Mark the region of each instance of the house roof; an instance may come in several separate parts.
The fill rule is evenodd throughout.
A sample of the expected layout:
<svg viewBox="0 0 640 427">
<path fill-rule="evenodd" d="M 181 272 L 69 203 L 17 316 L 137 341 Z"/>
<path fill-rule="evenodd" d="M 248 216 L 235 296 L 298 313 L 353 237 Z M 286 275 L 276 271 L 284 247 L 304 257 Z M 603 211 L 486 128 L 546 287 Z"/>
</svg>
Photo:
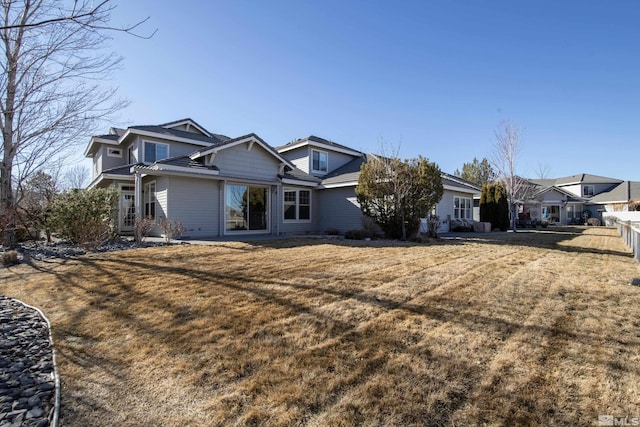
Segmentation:
<svg viewBox="0 0 640 427">
<path fill-rule="evenodd" d="M 286 144 L 276 147 L 277 152 L 285 152 L 307 145 L 322 147 L 329 149 L 333 149 L 335 151 L 342 152 L 356 156 L 364 154 L 359 151 L 341 144 L 339 144 L 329 140 L 312 135 L 310 136 L 292 141 Z"/>
<path fill-rule="evenodd" d="M 444 186 L 445 185 L 465 188 L 474 192 L 480 193 L 482 188 L 481 186 L 477 184 L 463 179 L 454 175 L 449 174 L 444 172 L 441 172 L 442 181 Z"/>
<path fill-rule="evenodd" d="M 138 130 L 155 133 L 169 138 L 174 137 L 193 140 L 210 144 L 210 145 L 219 144 L 231 139 L 225 135 L 213 134 L 209 136 L 198 133 L 180 130 L 172 128 L 168 128 L 161 125 L 137 125 L 127 128 L 129 129 Z"/>
<path fill-rule="evenodd" d="M 295 168 L 287 170 L 282 174 L 278 176 L 282 178 L 294 180 L 311 182 L 317 184 L 321 183 L 321 179 L 306 173 L 300 169 Z"/>
<path fill-rule="evenodd" d="M 103 143 L 117 145 L 122 143 L 131 134 L 135 134 L 150 137 L 164 138 L 177 141 L 206 147 L 209 146 L 222 143 L 230 139 L 230 138 L 224 135 L 210 133 L 191 119 L 184 119 L 173 122 L 171 122 L 160 125 L 137 125 L 128 127 L 126 130 L 115 128 L 111 128 L 109 134 L 103 135 L 93 136 L 90 141 L 84 153 L 87 157 L 93 154 L 97 143 Z M 178 129 L 171 127 L 183 124 L 187 124 L 195 128 L 200 132 L 192 132 Z"/>
<path fill-rule="evenodd" d="M 554 185 L 559 186 L 571 185 L 578 184 L 615 184 L 620 183 L 623 181 L 618 179 L 588 174 L 579 174 L 556 179 Z"/>
<path fill-rule="evenodd" d="M 533 199 L 547 192 L 552 191 L 558 192 L 564 196 L 568 202 L 583 202 L 586 200 L 570 192 L 561 187 L 553 186 L 547 186 L 537 189 L 538 191 L 534 192 L 532 196 Z M 532 182 L 532 180 L 529 181 Z"/>
<path fill-rule="evenodd" d="M 158 125 L 167 128 L 172 128 L 176 126 L 185 125 L 188 127 L 194 127 L 200 132 L 210 137 L 212 134 L 202 126 L 200 125 L 194 120 L 190 118 L 186 118 L 178 120 Z"/>
<path fill-rule="evenodd" d="M 631 200 L 640 200 L 640 182 L 624 181 L 611 189 L 601 193 L 589 199 L 589 202 L 598 204 L 615 203 L 625 203 Z"/>
<path fill-rule="evenodd" d="M 323 177 L 322 182 L 323 186 L 335 186 L 350 183 L 357 182 L 360 173 L 361 165 L 375 157 L 369 153 L 356 158 L 333 171 Z"/>
<path fill-rule="evenodd" d="M 191 159 L 189 156 L 176 156 L 178 157 L 169 158 L 161 160 L 156 162 L 158 164 L 164 164 L 172 166 L 176 166 L 186 168 L 209 170 L 220 170 L 214 165 L 206 166 L 202 163 L 196 160 Z"/>
</svg>

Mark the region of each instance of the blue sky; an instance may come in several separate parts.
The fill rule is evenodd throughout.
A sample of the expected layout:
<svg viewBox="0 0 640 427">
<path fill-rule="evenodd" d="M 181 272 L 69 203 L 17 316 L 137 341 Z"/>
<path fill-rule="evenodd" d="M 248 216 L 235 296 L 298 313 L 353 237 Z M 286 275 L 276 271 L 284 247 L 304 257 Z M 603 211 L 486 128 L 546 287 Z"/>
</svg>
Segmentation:
<svg viewBox="0 0 640 427">
<path fill-rule="evenodd" d="M 120 95 L 132 101 L 117 125 L 158 124 L 189 116 L 211 131 L 233 137 L 253 132 L 274 146 L 312 134 L 367 152 L 378 152 L 381 141 L 400 150 L 401 157 L 425 156 L 450 173 L 475 157 L 489 157 L 495 140 L 494 131 L 506 119 L 523 127 L 518 167 L 521 174 L 536 178 L 541 167 L 554 177 L 587 173 L 640 181 L 640 1 L 405 1 L 401 2 L 359 1 L 160 1 L 120 1 L 113 16 L 113 24 L 129 24 L 150 15 L 142 31 L 159 30 L 150 41 L 121 34 L 113 35 L 112 48 L 124 57 L 123 68 L 113 76 Z"/>
</svg>

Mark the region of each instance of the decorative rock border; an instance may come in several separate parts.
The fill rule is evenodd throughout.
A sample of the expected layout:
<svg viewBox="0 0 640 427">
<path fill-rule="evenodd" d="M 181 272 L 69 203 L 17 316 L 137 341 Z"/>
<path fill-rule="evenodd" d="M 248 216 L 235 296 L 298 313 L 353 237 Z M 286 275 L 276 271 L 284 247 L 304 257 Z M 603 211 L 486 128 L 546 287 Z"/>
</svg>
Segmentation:
<svg viewBox="0 0 640 427">
<path fill-rule="evenodd" d="M 32 427 L 58 427 L 60 402 L 60 385 L 49 321 L 39 309 L 28 305 L 16 299 L 0 296 L 0 427 L 25 426 Z"/>
</svg>

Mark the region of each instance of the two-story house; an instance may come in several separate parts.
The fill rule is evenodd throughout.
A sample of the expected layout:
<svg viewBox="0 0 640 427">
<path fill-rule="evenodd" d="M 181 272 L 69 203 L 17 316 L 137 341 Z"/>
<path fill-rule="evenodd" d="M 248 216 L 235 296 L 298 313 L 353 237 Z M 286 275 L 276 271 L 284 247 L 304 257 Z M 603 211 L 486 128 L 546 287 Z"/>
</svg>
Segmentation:
<svg viewBox="0 0 640 427">
<path fill-rule="evenodd" d="M 522 215 L 528 219 L 539 220 L 554 224 L 578 224 L 584 222 L 583 214 L 602 220 L 602 212 L 626 211 L 631 200 L 640 200 L 640 182 L 624 181 L 618 179 L 586 174 L 579 174 L 555 179 L 528 179 L 533 187 L 532 197 L 524 201 Z"/>
<path fill-rule="evenodd" d="M 89 187 L 115 186 L 121 191 L 118 231 L 124 234 L 132 232 L 136 217 L 151 216 L 159 222 L 164 218 L 180 221 L 186 227 L 188 237 L 210 237 L 260 233 L 281 234 L 320 232 L 330 230 L 344 231 L 362 228 L 362 216 L 355 195 L 360 165 L 372 156 L 342 145 L 312 136 L 274 148 L 253 133 L 235 138 L 211 133 L 190 118 L 153 126 L 132 126 L 125 129 L 112 128 L 108 134 L 92 137 L 84 154 L 93 159 L 93 180 Z M 442 231 L 446 231 L 447 218 L 473 218 L 473 198 L 480 193 L 479 187 L 444 173 L 445 195 L 435 211 L 444 219 Z M 157 227 L 153 234 L 160 234 Z"/>
</svg>

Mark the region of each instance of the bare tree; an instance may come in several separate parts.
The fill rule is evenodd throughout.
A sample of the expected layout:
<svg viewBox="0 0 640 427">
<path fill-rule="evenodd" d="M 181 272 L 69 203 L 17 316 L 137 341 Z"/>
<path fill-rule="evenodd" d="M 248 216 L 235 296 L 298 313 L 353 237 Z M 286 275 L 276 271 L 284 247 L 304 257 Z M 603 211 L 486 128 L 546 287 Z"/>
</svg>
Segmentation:
<svg viewBox="0 0 640 427">
<path fill-rule="evenodd" d="M 550 168 L 549 164 L 545 162 L 545 163 L 538 162 L 536 172 L 537 178 L 542 179 L 548 179 L 550 175 Z"/>
<path fill-rule="evenodd" d="M 68 190 L 79 189 L 84 188 L 88 184 L 89 174 L 89 170 L 84 166 L 79 164 L 72 167 L 68 168 L 64 174 L 63 184 L 64 188 Z"/>
<path fill-rule="evenodd" d="M 509 122 L 504 122 L 494 133 L 496 138 L 491 157 L 491 162 L 498 176 L 498 180 L 504 183 L 507 193 L 511 225 L 512 230 L 516 231 L 516 225 L 518 213 L 518 206 L 526 197 L 531 187 L 528 181 L 517 175 L 517 162 L 520 151 L 520 141 L 522 134 L 522 129 L 513 123 Z"/>
<path fill-rule="evenodd" d="M 103 83 L 120 64 L 122 58 L 104 51 L 109 39 L 107 32 L 115 28 L 109 24 L 111 7 L 106 0 L 98 4 L 85 0 L 77 0 L 71 3 L 61 0 L 22 0 L 18 1 L 1 1 L 0 9 L 0 49 L 2 53 L 0 61 L 0 129 L 2 133 L 2 145 L 0 149 L 0 210 L 5 226 L 3 244 L 11 247 L 15 242 L 15 190 L 36 171 L 44 168 L 50 160 L 80 143 L 99 125 L 128 104 L 115 98 L 115 89 L 105 88 Z"/>
</svg>

